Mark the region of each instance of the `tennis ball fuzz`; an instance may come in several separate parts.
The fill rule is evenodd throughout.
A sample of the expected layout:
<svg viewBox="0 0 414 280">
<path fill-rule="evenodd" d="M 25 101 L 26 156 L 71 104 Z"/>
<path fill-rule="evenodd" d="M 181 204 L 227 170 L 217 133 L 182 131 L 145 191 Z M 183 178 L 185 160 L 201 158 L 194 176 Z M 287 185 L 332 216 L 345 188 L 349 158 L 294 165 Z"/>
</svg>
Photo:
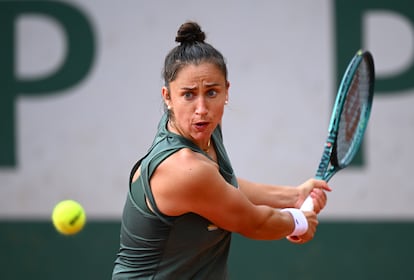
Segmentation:
<svg viewBox="0 0 414 280">
<path fill-rule="evenodd" d="M 84 227 L 86 220 L 86 215 L 84 210 L 82 206 L 77 202 L 73 200 L 65 200 L 58 203 L 54 208 L 52 214 L 52 221 L 54 226 L 59 233 L 66 235 L 72 235 L 78 233 Z"/>
</svg>

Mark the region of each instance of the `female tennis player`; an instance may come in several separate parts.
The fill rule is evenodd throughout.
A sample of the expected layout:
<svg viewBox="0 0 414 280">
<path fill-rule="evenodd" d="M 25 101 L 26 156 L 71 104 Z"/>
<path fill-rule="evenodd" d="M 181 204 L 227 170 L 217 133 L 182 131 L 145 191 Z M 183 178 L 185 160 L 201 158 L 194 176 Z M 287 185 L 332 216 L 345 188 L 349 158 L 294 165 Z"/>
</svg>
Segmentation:
<svg viewBox="0 0 414 280">
<path fill-rule="evenodd" d="M 296 187 L 255 183 L 236 177 L 223 144 L 221 126 L 225 106 L 228 100 L 230 83 L 227 79 L 227 68 L 222 54 L 205 41 L 205 34 L 196 22 L 186 22 L 178 30 L 176 40 L 179 44 L 166 55 L 163 72 L 165 84 L 162 88 L 162 97 L 165 104 L 165 113 L 158 124 L 158 131 L 148 152 L 132 169 L 129 188 L 123 213 L 120 237 L 120 246 L 113 271 L 113 279 L 228 279 L 227 262 L 232 231 L 256 240 L 275 240 L 291 236 L 298 236 L 290 242 L 303 243 L 313 239 L 318 222 L 316 214 L 326 205 L 326 192 L 331 190 L 325 181 L 310 179 Z M 313 197 L 314 211 L 304 212 L 298 209 L 309 194 Z"/>
</svg>

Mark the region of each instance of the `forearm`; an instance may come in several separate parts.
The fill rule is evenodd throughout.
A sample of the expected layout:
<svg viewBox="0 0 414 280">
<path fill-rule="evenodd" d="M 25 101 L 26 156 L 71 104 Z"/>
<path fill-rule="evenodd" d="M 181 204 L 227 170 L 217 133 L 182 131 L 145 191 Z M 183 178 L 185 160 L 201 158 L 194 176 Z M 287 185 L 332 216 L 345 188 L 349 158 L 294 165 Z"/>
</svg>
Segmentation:
<svg viewBox="0 0 414 280">
<path fill-rule="evenodd" d="M 289 213 L 283 213 L 276 209 L 270 208 L 266 206 L 261 205 L 256 207 L 255 211 L 260 212 L 260 214 L 256 213 L 254 219 L 248 218 L 247 220 L 255 222 L 249 222 L 249 226 L 244 226 L 240 228 L 240 231 L 235 231 L 237 232 L 245 237 L 257 240 L 276 240 L 284 238 L 290 234 L 294 230 L 295 226 L 293 219 Z"/>
<path fill-rule="evenodd" d="M 238 183 L 240 189 L 253 204 L 258 205 L 266 205 L 275 208 L 280 208 L 295 207 L 298 200 L 299 193 L 297 188 L 288 186 L 280 186 L 265 184 L 254 183 L 244 179 L 238 178 Z"/>
</svg>

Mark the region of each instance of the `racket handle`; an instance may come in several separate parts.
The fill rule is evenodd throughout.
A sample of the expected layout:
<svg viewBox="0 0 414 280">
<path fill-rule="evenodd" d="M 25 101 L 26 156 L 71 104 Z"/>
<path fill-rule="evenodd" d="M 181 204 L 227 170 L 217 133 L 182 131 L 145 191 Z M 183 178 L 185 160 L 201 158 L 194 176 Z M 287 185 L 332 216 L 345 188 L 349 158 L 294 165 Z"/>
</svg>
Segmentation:
<svg viewBox="0 0 414 280">
<path fill-rule="evenodd" d="M 313 201 L 311 196 L 309 195 L 305 200 L 301 207 L 300 206 L 300 210 L 305 211 L 313 211 L 314 209 Z"/>
<path fill-rule="evenodd" d="M 313 201 L 311 196 L 309 195 L 305 200 L 301 207 L 300 206 L 300 210 L 305 211 L 313 211 L 314 209 Z M 293 241 L 298 241 L 301 239 L 297 236 L 289 236 L 288 239 L 291 239 Z"/>
</svg>

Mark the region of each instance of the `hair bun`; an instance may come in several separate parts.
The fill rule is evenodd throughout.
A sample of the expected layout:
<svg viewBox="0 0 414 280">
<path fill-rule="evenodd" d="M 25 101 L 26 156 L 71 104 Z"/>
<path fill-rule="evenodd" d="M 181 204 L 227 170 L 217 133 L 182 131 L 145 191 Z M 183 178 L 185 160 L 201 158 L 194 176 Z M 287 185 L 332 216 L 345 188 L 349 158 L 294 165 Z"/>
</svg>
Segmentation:
<svg viewBox="0 0 414 280">
<path fill-rule="evenodd" d="M 192 43 L 199 42 L 203 43 L 206 37 L 204 32 L 202 31 L 200 26 L 195 22 L 187 22 L 183 24 L 182 24 L 177 32 L 177 35 L 175 41 L 182 44 L 187 43 Z"/>
</svg>

